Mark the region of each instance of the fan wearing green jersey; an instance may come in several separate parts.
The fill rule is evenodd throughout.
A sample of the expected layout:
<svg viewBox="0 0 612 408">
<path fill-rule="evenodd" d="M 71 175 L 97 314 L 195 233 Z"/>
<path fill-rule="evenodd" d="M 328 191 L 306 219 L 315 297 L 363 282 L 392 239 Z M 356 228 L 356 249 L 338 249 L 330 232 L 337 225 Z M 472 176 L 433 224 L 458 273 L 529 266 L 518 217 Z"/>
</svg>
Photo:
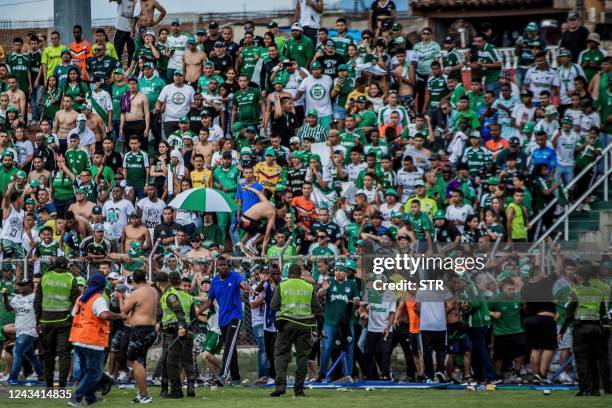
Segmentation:
<svg viewBox="0 0 612 408">
<path fill-rule="evenodd" d="M 20 37 L 16 37 L 13 41 L 13 52 L 7 57 L 6 62 L 10 69 L 11 75 L 17 77 L 18 86 L 20 90 L 27 94 L 31 93 L 32 85 L 32 79 L 30 73 L 30 54 L 23 52 L 23 41 Z"/>
</svg>

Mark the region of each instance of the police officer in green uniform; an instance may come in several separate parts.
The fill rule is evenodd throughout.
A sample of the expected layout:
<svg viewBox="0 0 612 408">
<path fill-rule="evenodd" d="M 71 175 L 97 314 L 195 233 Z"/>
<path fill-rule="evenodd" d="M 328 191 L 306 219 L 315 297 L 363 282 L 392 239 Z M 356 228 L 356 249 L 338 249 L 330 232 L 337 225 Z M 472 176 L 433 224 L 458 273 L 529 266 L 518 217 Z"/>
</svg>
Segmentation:
<svg viewBox="0 0 612 408">
<path fill-rule="evenodd" d="M 296 355 L 296 371 L 294 389 L 294 393 L 296 397 L 304 396 L 304 384 L 308 367 L 308 359 L 317 334 L 315 330 L 323 325 L 321 307 L 316 297 L 314 287 L 309 283 L 301 279 L 301 267 L 293 263 L 289 268 L 288 279 L 277 286 L 272 298 L 270 306 L 272 311 L 276 313 L 277 333 L 274 356 L 276 372 L 275 389 L 269 396 L 276 397 L 283 395 L 286 391 L 286 384 L 287 368 L 292 356 L 292 345 L 295 345 Z"/>
<path fill-rule="evenodd" d="M 603 326 L 609 326 L 610 320 L 607 309 L 607 304 L 610 299 L 610 292 L 608 286 L 604 289 L 593 276 L 593 268 L 589 266 L 582 266 L 577 272 L 574 278 L 575 285 L 570 293 L 568 305 L 566 311 L 566 317 L 559 334 L 561 339 L 569 326 L 573 322 L 573 351 L 576 362 L 579 390 L 576 396 L 600 396 L 599 385 L 600 374 L 598 364 L 600 357 L 600 340 L 602 336 Z"/>
<path fill-rule="evenodd" d="M 78 287 L 76 278 L 68 271 L 68 259 L 62 256 L 57 258 L 52 269 L 44 274 L 36 290 L 34 308 L 44 354 L 43 358 L 45 381 L 48 388 L 53 387 L 53 380 L 56 356 L 58 357 L 59 373 L 59 387 L 65 389 L 71 361 L 69 337 L 72 324 L 71 312 L 76 300 L 81 294 Z"/>
<path fill-rule="evenodd" d="M 183 397 L 180 374 L 183 369 L 188 380 L 187 396 L 195 398 L 195 379 L 193 367 L 193 337 L 189 330 L 191 322 L 195 320 L 196 316 L 192 297 L 187 293 L 176 288 L 181 282 L 181 275 L 177 272 L 171 272 L 170 274 L 160 273 L 157 279 L 157 284 L 162 293 L 160 301 L 162 314 L 161 319 L 161 329 L 163 337 L 163 348 L 166 352 L 165 361 L 167 380 L 170 384 L 170 392 L 168 393 L 168 384 L 162 377 L 162 397 L 179 398 Z"/>
</svg>

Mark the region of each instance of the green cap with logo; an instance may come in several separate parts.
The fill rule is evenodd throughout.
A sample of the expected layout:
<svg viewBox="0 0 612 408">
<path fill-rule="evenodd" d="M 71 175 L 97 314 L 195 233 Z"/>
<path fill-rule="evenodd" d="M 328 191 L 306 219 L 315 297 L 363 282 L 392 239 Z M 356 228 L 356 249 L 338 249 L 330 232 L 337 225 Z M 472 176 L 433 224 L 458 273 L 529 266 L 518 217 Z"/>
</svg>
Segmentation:
<svg viewBox="0 0 612 408">
<path fill-rule="evenodd" d="M 274 149 L 272 148 L 267 148 L 264 153 L 264 156 L 276 156 L 276 153 Z"/>
<path fill-rule="evenodd" d="M 306 116 L 313 116 L 318 117 L 318 112 L 316 111 L 318 110 L 312 109 L 308 111 Z"/>
<path fill-rule="evenodd" d="M 444 210 L 437 210 L 434 215 L 433 218 L 434 220 L 441 219 L 446 219 L 446 215 Z"/>
<path fill-rule="evenodd" d="M 182 117 L 179 119 L 179 123 L 190 123 L 190 121 L 188 117 Z"/>
<path fill-rule="evenodd" d="M 523 133 L 529 133 L 529 134 L 533 133 L 535 127 L 535 123 L 532 121 L 527 121 L 529 122 L 525 122 L 521 131 Z"/>
<path fill-rule="evenodd" d="M 313 61 L 311 64 L 311 69 L 319 68 L 323 68 L 322 67 L 321 63 L 317 61 Z"/>
</svg>

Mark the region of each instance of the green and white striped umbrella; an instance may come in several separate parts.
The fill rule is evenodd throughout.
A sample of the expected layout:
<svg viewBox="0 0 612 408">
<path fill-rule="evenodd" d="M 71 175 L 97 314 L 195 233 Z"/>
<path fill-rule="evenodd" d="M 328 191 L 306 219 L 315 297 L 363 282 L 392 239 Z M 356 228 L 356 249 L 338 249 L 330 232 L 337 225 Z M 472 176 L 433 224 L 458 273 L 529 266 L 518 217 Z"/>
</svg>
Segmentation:
<svg viewBox="0 0 612 408">
<path fill-rule="evenodd" d="M 227 194 L 216 189 L 210 188 L 193 188 L 180 193 L 173 199 L 169 205 L 174 208 L 193 211 L 208 212 L 232 212 L 237 210 L 236 202 Z"/>
</svg>

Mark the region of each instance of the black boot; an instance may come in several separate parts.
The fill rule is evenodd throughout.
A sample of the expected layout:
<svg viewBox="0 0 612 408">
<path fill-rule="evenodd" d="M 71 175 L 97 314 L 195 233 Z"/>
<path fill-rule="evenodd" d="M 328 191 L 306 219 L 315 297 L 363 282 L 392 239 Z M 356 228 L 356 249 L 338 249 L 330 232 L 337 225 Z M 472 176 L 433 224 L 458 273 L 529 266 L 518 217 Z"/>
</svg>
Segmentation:
<svg viewBox="0 0 612 408">
<path fill-rule="evenodd" d="M 590 395 L 589 391 L 584 389 L 580 389 L 575 395 L 575 396 L 580 397 L 584 396 L 588 396 Z"/>
<path fill-rule="evenodd" d="M 163 398 L 168 398 L 168 384 L 163 384 L 163 382 L 161 386 L 160 397 Z"/>
<path fill-rule="evenodd" d="M 294 389 L 294 396 L 297 397 L 306 397 L 306 395 L 304 391 L 304 389 L 300 388 L 298 389 Z"/>
<path fill-rule="evenodd" d="M 184 397 L 183 393 L 181 389 L 177 389 L 179 390 L 174 390 L 169 393 L 167 398 L 172 399 L 181 399 Z"/>
<path fill-rule="evenodd" d="M 193 380 L 189 380 L 187 386 L 187 396 L 190 397 L 195 397 L 195 383 Z"/>
<path fill-rule="evenodd" d="M 285 394 L 286 392 L 286 390 L 284 389 L 275 389 L 271 394 L 270 392 L 270 397 L 280 397 L 280 396 Z"/>
</svg>

